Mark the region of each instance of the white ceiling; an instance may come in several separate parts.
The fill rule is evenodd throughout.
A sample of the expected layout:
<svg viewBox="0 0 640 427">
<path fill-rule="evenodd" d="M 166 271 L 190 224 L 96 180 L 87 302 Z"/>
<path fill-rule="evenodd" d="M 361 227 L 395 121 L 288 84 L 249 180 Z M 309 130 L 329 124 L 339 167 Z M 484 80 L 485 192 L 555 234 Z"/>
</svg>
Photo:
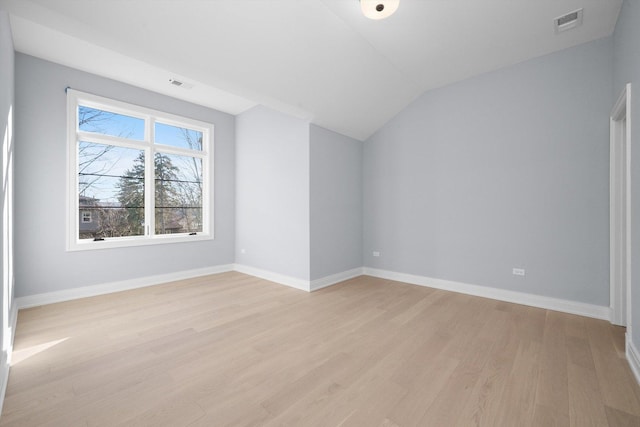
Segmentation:
<svg viewBox="0 0 640 427">
<path fill-rule="evenodd" d="M 0 0 L 0 8 L 10 12 L 15 46 L 18 51 L 234 114 L 260 104 L 302 118 L 345 135 L 364 140 L 425 91 L 489 71 L 609 35 L 613 32 L 622 0 L 401 0 L 399 10 L 387 20 L 374 21 L 361 16 L 358 0 Z M 584 22 L 582 26 L 560 34 L 554 33 L 553 18 L 584 7 Z M 169 77 L 194 84 L 190 90 L 169 85 Z"/>
</svg>

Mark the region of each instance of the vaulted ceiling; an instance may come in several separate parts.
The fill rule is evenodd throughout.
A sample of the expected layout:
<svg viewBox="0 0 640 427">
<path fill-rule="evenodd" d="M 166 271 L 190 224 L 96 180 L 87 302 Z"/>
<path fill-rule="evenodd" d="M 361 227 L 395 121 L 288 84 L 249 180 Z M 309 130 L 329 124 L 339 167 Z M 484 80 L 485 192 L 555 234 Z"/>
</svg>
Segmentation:
<svg viewBox="0 0 640 427">
<path fill-rule="evenodd" d="M 363 141 L 422 93 L 472 76 L 610 35 L 613 30 L 623 0 L 401 0 L 399 10 L 388 19 L 377 21 L 367 19 L 360 13 L 359 0 L 0 0 L 0 8 L 9 11 L 16 50 L 28 54 L 234 114 L 260 104 L 310 121 L 327 128 Z M 583 25 L 556 35 L 553 18 L 584 7 Z M 173 78 L 189 83 L 191 88 L 179 88 L 168 83 Z"/>
</svg>

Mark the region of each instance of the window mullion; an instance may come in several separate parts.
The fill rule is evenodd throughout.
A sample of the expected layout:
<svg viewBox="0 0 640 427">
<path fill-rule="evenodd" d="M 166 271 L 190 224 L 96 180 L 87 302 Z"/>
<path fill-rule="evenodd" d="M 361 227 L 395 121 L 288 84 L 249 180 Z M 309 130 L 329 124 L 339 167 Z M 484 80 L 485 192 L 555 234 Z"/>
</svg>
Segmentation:
<svg viewBox="0 0 640 427">
<path fill-rule="evenodd" d="M 80 141 L 93 142 L 107 145 L 111 145 L 130 148 L 139 149 L 145 146 L 147 144 L 143 141 L 138 141 L 106 135 L 99 134 L 83 131 L 77 130 L 77 140 Z"/>
<path fill-rule="evenodd" d="M 193 157 L 205 159 L 208 155 L 207 153 L 200 150 L 193 150 L 181 148 L 172 147 L 164 145 L 159 144 L 154 146 L 158 152 L 183 156 Z"/>
<path fill-rule="evenodd" d="M 145 235 L 152 238 L 155 234 L 155 175 L 155 157 L 154 138 L 155 140 L 154 121 L 150 116 L 146 121 L 145 139 L 149 146 L 145 150 Z"/>
</svg>

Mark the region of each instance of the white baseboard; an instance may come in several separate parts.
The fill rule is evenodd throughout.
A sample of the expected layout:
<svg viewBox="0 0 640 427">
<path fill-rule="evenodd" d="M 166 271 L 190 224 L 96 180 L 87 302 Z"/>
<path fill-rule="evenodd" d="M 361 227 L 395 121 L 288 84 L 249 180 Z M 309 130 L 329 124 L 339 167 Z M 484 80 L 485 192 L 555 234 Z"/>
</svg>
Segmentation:
<svg viewBox="0 0 640 427">
<path fill-rule="evenodd" d="M 27 308 L 88 297 L 151 286 L 164 283 L 231 271 L 236 271 L 308 292 L 314 291 L 357 276 L 362 275 L 362 268 L 359 268 L 336 274 L 312 281 L 292 277 L 240 264 L 228 264 L 217 266 L 144 277 L 122 281 L 112 282 L 33 295 L 16 298 L 14 305 L 16 314 L 18 309 Z"/>
<path fill-rule="evenodd" d="M 353 269 L 310 281 L 240 264 L 223 265 L 152 276 L 46 293 L 16 298 L 14 306 L 19 309 L 105 294 L 155 285 L 162 283 L 231 271 L 236 271 L 308 292 L 318 290 L 363 274 L 386 279 L 504 301 L 601 319 L 610 320 L 610 309 L 607 307 L 501 289 L 415 275 L 365 267 Z"/>
<path fill-rule="evenodd" d="M 13 347 L 17 318 L 18 309 L 15 300 L 11 307 L 9 315 L 9 330 L 10 334 L 9 341 L 9 345 L 6 354 L 2 353 L 2 360 L 0 363 L 0 414 L 1 414 L 8 384 Z"/>
<path fill-rule="evenodd" d="M 233 270 L 256 277 L 294 288 L 308 292 L 310 292 L 310 281 L 289 276 L 241 264 L 233 264 Z"/>
<path fill-rule="evenodd" d="M 180 280 L 188 279 L 212 274 L 216 274 L 224 272 L 233 271 L 233 264 L 216 266 L 144 277 L 83 287 L 45 293 L 16 298 L 15 303 L 18 309 L 26 308 L 100 295 L 155 285 Z"/>
<path fill-rule="evenodd" d="M 0 373 L 0 411 L 2 411 L 4 401 L 8 383 L 9 375 L 10 365 L 8 361 L 9 355 L 12 353 L 8 352 L 7 354 L 2 353 L 2 357 Z"/>
<path fill-rule="evenodd" d="M 301 279 L 245 265 L 239 264 L 235 264 L 233 270 L 246 274 L 274 282 L 280 284 L 308 292 L 312 292 L 338 283 L 361 275 L 363 270 L 361 267 L 334 274 L 310 281 L 310 280 Z"/>
<path fill-rule="evenodd" d="M 626 337 L 626 355 L 628 362 L 638 384 L 640 384 L 640 353 L 633 343 L 630 334 L 627 330 Z"/>
<path fill-rule="evenodd" d="M 363 273 L 363 267 L 357 268 L 335 274 L 318 279 L 312 280 L 310 284 L 310 291 L 312 292 L 324 288 L 355 277 L 361 276 Z"/>
<path fill-rule="evenodd" d="M 501 289 L 458 282 L 390 271 L 364 267 L 363 274 L 385 279 L 397 281 L 428 287 L 477 296 L 535 307 L 606 320 L 610 320 L 610 309 L 606 306 L 600 306 L 561 299 Z"/>
</svg>

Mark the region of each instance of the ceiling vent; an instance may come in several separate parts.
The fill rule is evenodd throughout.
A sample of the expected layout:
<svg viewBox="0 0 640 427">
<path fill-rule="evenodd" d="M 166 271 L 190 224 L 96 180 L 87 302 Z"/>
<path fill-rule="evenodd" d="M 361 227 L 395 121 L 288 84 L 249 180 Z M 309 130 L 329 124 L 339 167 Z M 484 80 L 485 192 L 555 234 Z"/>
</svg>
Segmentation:
<svg viewBox="0 0 640 427">
<path fill-rule="evenodd" d="M 583 18 L 583 10 L 582 8 L 561 16 L 554 19 L 554 23 L 556 34 L 576 27 L 582 24 Z"/>
<path fill-rule="evenodd" d="M 169 81 L 171 85 L 185 89 L 190 89 L 194 86 L 192 84 L 177 80 L 177 79 L 170 78 Z"/>
</svg>

